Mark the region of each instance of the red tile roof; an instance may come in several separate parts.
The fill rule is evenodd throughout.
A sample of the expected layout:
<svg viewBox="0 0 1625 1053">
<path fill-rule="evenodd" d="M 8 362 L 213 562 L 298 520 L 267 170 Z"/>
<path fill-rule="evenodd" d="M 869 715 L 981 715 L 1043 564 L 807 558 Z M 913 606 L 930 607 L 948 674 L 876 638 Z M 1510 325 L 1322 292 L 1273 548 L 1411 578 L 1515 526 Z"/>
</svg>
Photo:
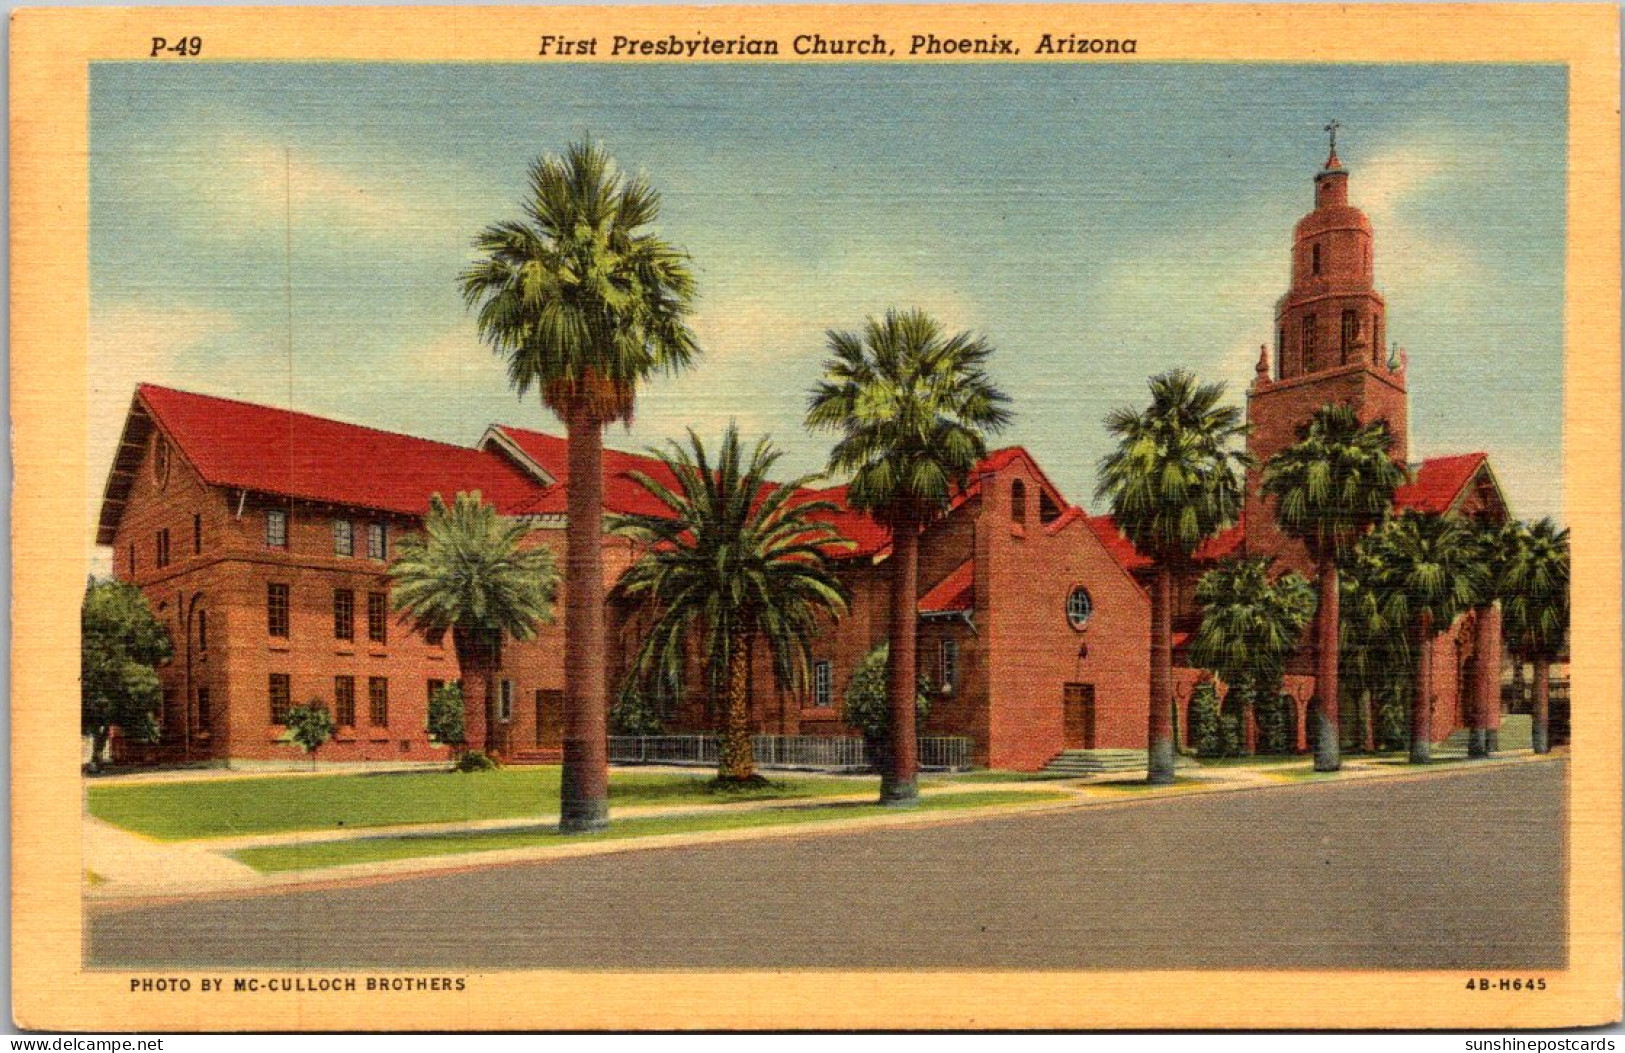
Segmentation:
<svg viewBox="0 0 1625 1053">
<path fill-rule="evenodd" d="M 974 609 L 975 562 L 972 558 L 961 564 L 927 592 L 919 601 L 918 610 L 923 614 L 952 613 Z"/>
<path fill-rule="evenodd" d="M 1394 504 L 1395 509 L 1440 513 L 1447 512 L 1487 459 L 1487 454 L 1480 452 L 1433 458 L 1423 461 L 1417 468 L 1411 481 L 1395 491 Z"/>
<path fill-rule="evenodd" d="M 1153 561 L 1140 553 L 1129 539 L 1120 532 L 1112 516 L 1087 516 L 1087 523 L 1109 552 L 1126 570 L 1135 571 L 1150 567 Z M 1244 526 L 1239 523 L 1202 542 L 1193 556 L 1197 562 L 1212 562 L 1234 555 L 1240 549 L 1245 537 Z"/>
<path fill-rule="evenodd" d="M 456 492 L 477 490 L 503 514 L 528 513 L 544 489 L 506 456 L 285 410 L 144 384 L 137 389 L 138 400 L 208 484 L 314 501 L 421 516 L 434 492 L 450 499 Z"/>
</svg>

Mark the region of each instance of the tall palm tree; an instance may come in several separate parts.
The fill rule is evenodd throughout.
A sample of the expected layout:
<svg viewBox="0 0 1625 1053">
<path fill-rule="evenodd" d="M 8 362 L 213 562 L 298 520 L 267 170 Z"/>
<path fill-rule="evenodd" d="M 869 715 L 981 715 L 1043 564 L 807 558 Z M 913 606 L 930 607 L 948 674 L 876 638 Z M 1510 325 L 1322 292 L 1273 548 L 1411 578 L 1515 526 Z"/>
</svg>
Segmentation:
<svg viewBox="0 0 1625 1053">
<path fill-rule="evenodd" d="M 1388 520 L 1370 541 L 1375 560 L 1371 586 L 1379 595 L 1382 614 L 1391 624 L 1411 626 L 1416 659 L 1410 739 L 1410 762 L 1427 763 L 1431 757 L 1432 666 L 1434 641 L 1462 613 L 1482 602 L 1491 585 L 1471 526 L 1459 517 L 1409 511 Z"/>
<path fill-rule="evenodd" d="M 1152 608 L 1148 734 L 1148 783 L 1160 784 L 1174 781 L 1171 613 L 1173 576 L 1186 570 L 1199 544 L 1235 522 L 1240 510 L 1247 455 L 1236 445 L 1247 431 L 1239 409 L 1223 403 L 1223 383 L 1200 384 L 1192 373 L 1176 370 L 1150 378 L 1151 404 L 1142 411 L 1119 407 L 1105 421 L 1118 446 L 1100 462 L 1096 499 L 1107 498 L 1119 529 L 1155 566 Z"/>
<path fill-rule="evenodd" d="M 1497 586 L 1503 601 L 1503 631 L 1508 647 L 1519 660 L 1534 663 L 1533 747 L 1538 754 L 1550 751 L 1549 710 L 1549 664 L 1563 653 L 1570 620 L 1569 578 L 1570 574 L 1569 531 L 1544 518 L 1534 524 L 1510 523 L 1506 535 L 1508 551 Z"/>
<path fill-rule="evenodd" d="M 560 829 L 566 833 L 602 829 L 608 822 L 607 712 L 602 544 L 602 432 L 609 421 L 631 419 L 637 386 L 657 372 L 685 369 L 699 352 L 686 322 L 693 299 L 693 282 L 686 256 L 648 230 L 659 214 L 659 196 L 642 177 L 625 177 L 599 144 L 585 141 L 570 145 L 562 158 L 544 157 L 531 166 L 522 220 L 494 223 L 474 239 L 480 258 L 459 276 L 465 303 L 475 308 L 480 336 L 507 362 L 508 380 L 522 398 L 534 387 L 567 429 L 567 476 L 564 751 Z"/>
<path fill-rule="evenodd" d="M 681 676 L 685 643 L 697 634 L 703 638 L 710 682 L 726 685 L 718 780 L 724 783 L 747 783 L 755 777 L 749 722 L 753 644 L 764 644 L 780 689 L 797 690 L 807 683 L 812 643 L 822 622 L 846 613 L 846 594 L 826 559 L 831 547 L 846 547 L 840 535 L 816 517 L 836 510 L 831 502 L 798 499 L 798 491 L 812 480 L 808 477 L 775 487 L 767 477 L 780 455 L 764 437 L 744 462 L 736 425 L 728 425 L 714 466 L 701 439 L 691 431 L 689 450 L 674 442 L 661 457 L 678 483 L 674 490 L 636 471 L 631 476 L 665 506 L 666 514 L 615 516 L 610 529 L 631 539 L 643 552 L 616 583 L 616 595 L 648 604 L 654 619 L 633 661 L 633 674 L 641 678 Z"/>
<path fill-rule="evenodd" d="M 1355 545 L 1339 570 L 1340 627 L 1339 632 L 1340 689 L 1351 694 L 1357 700 L 1361 744 L 1366 753 L 1375 752 L 1379 744 L 1377 725 L 1377 700 L 1403 702 L 1404 683 L 1412 676 L 1414 661 L 1410 641 L 1411 626 L 1404 622 L 1392 622 L 1384 613 L 1381 593 L 1375 584 L 1383 568 L 1374 544 L 1378 534 L 1366 534 Z"/>
<path fill-rule="evenodd" d="M 1257 750 L 1253 711 L 1261 699 L 1276 696 L 1287 661 L 1295 651 L 1316 609 L 1316 595 L 1306 579 L 1292 571 L 1270 580 L 1270 558 L 1253 557 L 1224 561 L 1201 577 L 1194 596 L 1203 609 L 1203 618 L 1191 647 L 1191 660 L 1197 667 L 1211 670 L 1227 684 L 1241 723 L 1244 748 L 1249 754 Z"/>
<path fill-rule="evenodd" d="M 393 605 L 425 636 L 450 632 L 464 685 L 466 742 L 481 744 L 488 754 L 500 753 L 503 746 L 493 687 L 500 666 L 503 643 L 509 637 L 522 641 L 533 639 L 538 625 L 552 622 L 557 576 L 551 551 L 522 545 L 527 529 L 516 521 L 504 521 L 477 491 L 457 494 L 449 508 L 438 493 L 432 496 L 422 532 L 405 535 L 398 543 L 389 570 Z"/>
<path fill-rule="evenodd" d="M 1316 693 L 1318 697 L 1315 770 L 1334 771 L 1340 767 L 1338 561 L 1346 556 L 1350 546 L 1390 510 L 1394 492 L 1405 480 L 1404 468 L 1394 460 L 1386 421 L 1361 422 L 1349 405 L 1326 405 L 1315 411 L 1300 433 L 1299 441 L 1276 454 L 1265 468 L 1262 492 L 1276 499 L 1275 518 L 1284 532 L 1303 541 L 1316 564 L 1319 589 L 1316 642 L 1317 656 Z"/>
<path fill-rule="evenodd" d="M 938 322 L 920 310 L 891 310 L 881 319 L 869 318 L 862 332 L 829 331 L 824 377 L 810 394 L 807 427 L 840 435 L 829 457 L 830 472 L 852 475 L 847 493 L 850 506 L 872 513 L 891 534 L 888 692 L 892 738 L 881 786 L 881 802 L 907 807 L 917 801 L 917 752 L 915 711 L 919 533 L 924 525 L 942 512 L 986 453 L 985 435 L 1001 430 L 1010 419 L 1008 400 L 983 369 L 993 348 L 966 332 L 946 336 Z"/>
</svg>

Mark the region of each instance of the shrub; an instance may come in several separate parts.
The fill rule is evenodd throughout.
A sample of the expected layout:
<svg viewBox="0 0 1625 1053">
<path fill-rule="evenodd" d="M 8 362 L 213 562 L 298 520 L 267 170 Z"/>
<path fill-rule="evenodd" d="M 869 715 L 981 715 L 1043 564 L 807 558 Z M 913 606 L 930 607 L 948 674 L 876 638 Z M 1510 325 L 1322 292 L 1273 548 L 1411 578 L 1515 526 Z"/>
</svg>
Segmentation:
<svg viewBox="0 0 1625 1053">
<path fill-rule="evenodd" d="M 502 767 L 497 759 L 479 750 L 471 750 L 462 754 L 457 760 L 454 766 L 455 771 L 468 773 L 494 770 Z"/>
<path fill-rule="evenodd" d="M 439 743 L 455 747 L 466 746 L 465 707 L 461 683 L 453 682 L 438 688 L 429 700 L 428 719 L 428 731 Z"/>
<path fill-rule="evenodd" d="M 887 699 L 888 646 L 883 644 L 872 651 L 860 662 L 850 681 L 844 698 L 843 717 L 846 724 L 858 730 L 871 747 L 884 744 L 889 737 L 889 709 Z M 929 686 L 923 677 L 917 681 L 916 713 L 919 727 L 923 727 L 930 709 Z"/>
<path fill-rule="evenodd" d="M 310 754 L 313 767 L 315 762 L 315 752 L 331 738 L 336 728 L 333 718 L 324 704 L 317 699 L 307 704 L 289 709 L 285 721 L 289 735 L 303 750 Z"/>
<path fill-rule="evenodd" d="M 1259 702 L 1257 707 L 1258 737 L 1258 752 L 1279 754 L 1293 752 L 1295 744 L 1292 734 L 1295 702 L 1290 694 L 1276 693 Z"/>
<path fill-rule="evenodd" d="M 664 724 L 655 706 L 634 684 L 627 684 L 621 691 L 609 713 L 611 734 L 631 736 L 658 735 L 665 731 Z"/>
<path fill-rule="evenodd" d="M 1211 683 L 1203 683 L 1196 688 L 1189 705 L 1190 740 L 1199 757 L 1220 757 L 1228 755 L 1236 749 L 1236 727 L 1233 715 L 1221 714 L 1217 691 Z"/>
</svg>

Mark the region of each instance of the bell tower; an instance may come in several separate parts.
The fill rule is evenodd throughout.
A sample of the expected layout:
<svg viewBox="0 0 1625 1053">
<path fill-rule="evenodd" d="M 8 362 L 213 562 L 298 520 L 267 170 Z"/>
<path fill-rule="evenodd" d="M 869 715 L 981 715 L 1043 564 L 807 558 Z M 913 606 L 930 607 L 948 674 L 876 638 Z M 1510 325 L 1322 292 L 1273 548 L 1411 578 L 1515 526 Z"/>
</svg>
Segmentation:
<svg viewBox="0 0 1625 1053">
<path fill-rule="evenodd" d="M 1262 467 L 1275 453 L 1297 441 L 1301 429 L 1319 406 L 1340 403 L 1352 406 L 1361 420 L 1384 419 L 1394 439 L 1394 459 L 1404 462 L 1408 452 L 1405 363 L 1385 353 L 1386 304 L 1374 285 L 1374 235 L 1369 219 L 1349 203 L 1350 175 L 1336 154 L 1337 121 L 1326 126 L 1331 146 L 1325 165 L 1314 177 L 1314 208 L 1295 225 L 1290 261 L 1290 285 L 1275 310 L 1274 369 L 1268 347 L 1261 348 L 1255 379 L 1248 391 L 1249 452 L 1257 463 L 1247 477 L 1246 549 L 1250 555 L 1274 555 L 1296 570 L 1310 567 L 1301 546 L 1281 535 L 1261 497 Z"/>
</svg>

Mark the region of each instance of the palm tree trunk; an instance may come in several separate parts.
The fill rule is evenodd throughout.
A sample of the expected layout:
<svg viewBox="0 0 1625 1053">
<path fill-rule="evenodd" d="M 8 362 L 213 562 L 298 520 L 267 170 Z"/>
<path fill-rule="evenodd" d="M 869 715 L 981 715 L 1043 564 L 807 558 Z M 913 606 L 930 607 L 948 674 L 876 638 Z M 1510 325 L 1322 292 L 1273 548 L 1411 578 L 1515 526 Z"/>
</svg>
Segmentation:
<svg viewBox="0 0 1625 1053">
<path fill-rule="evenodd" d="M 719 780 L 746 782 L 755 774 L 753 748 L 749 724 L 749 654 L 743 634 L 736 633 L 730 641 L 726 675 L 727 687 L 725 727 L 720 750 Z"/>
<path fill-rule="evenodd" d="M 1340 767 L 1340 727 L 1338 670 L 1339 660 L 1339 612 L 1338 573 L 1335 558 L 1326 558 L 1321 564 L 1319 577 L 1320 593 L 1317 614 L 1317 665 L 1316 688 L 1320 703 L 1316 710 L 1317 725 L 1315 770 L 1325 772 L 1337 771 Z"/>
<path fill-rule="evenodd" d="M 1363 751 L 1369 754 L 1376 752 L 1376 742 L 1372 690 L 1367 687 L 1360 691 L 1359 712 L 1362 735 Z"/>
<path fill-rule="evenodd" d="M 454 643 L 462 686 L 464 721 L 463 751 L 473 748 L 487 749 L 489 745 L 488 735 L 489 689 L 490 672 L 477 644 L 464 638 L 462 631 L 454 631 Z"/>
<path fill-rule="evenodd" d="M 1152 593 L 1150 675 L 1150 706 L 1148 718 L 1147 782 L 1151 784 L 1170 784 L 1175 779 L 1175 759 L 1172 725 L 1172 690 L 1171 606 L 1172 570 L 1164 563 L 1159 563 Z"/>
<path fill-rule="evenodd" d="M 1471 718 L 1470 722 L 1468 752 L 1470 757 L 1487 758 L 1491 756 L 1490 735 L 1490 686 L 1495 670 L 1491 668 L 1492 630 L 1492 608 L 1485 604 L 1474 611 L 1474 677 L 1471 686 L 1473 694 L 1469 702 Z"/>
<path fill-rule="evenodd" d="M 1532 743 L 1535 754 L 1545 754 L 1550 752 L 1549 712 L 1549 668 L 1546 660 L 1538 658 L 1533 662 L 1534 670 L 1532 726 Z"/>
<path fill-rule="evenodd" d="M 1418 661 L 1412 705 L 1409 757 L 1410 763 L 1425 764 L 1431 760 L 1432 666 L 1433 650 L 1432 615 L 1424 612 L 1418 622 Z"/>
<path fill-rule="evenodd" d="M 564 699 L 560 817 L 560 833 L 577 833 L 604 829 L 608 824 L 607 699 L 606 689 L 603 560 L 602 555 L 603 423 L 579 407 L 566 416 L 568 466 L 565 589 Z"/>
<path fill-rule="evenodd" d="M 1245 754 L 1249 756 L 1257 755 L 1258 749 L 1258 733 L 1255 690 L 1252 679 L 1248 678 L 1241 688 L 1244 693 L 1240 696 L 1241 716 L 1243 731 L 1243 746 Z"/>
<path fill-rule="evenodd" d="M 918 800 L 917 775 L 916 706 L 917 690 L 916 660 L 918 552 L 919 529 L 916 516 L 911 511 L 897 518 L 893 528 L 890 585 L 888 689 L 890 724 L 887 762 L 882 771 L 880 803 L 902 807 L 913 806 Z"/>
</svg>

